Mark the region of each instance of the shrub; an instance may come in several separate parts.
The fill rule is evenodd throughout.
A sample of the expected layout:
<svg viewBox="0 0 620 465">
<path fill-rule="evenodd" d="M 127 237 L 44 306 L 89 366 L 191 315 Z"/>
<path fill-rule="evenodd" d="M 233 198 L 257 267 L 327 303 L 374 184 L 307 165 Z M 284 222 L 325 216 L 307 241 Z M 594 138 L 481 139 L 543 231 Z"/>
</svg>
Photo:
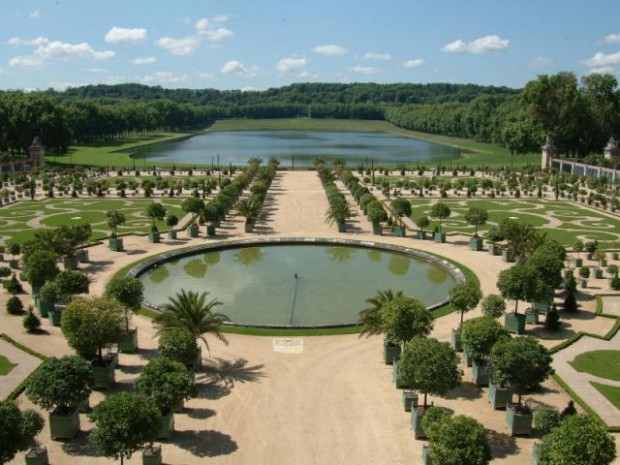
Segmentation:
<svg viewBox="0 0 620 465">
<path fill-rule="evenodd" d="M 579 270 L 579 276 L 584 279 L 585 279 L 589 278 L 590 274 L 590 268 L 586 266 L 582 266 Z"/>
<path fill-rule="evenodd" d="M 541 434 L 543 436 L 551 432 L 555 428 L 560 425 L 561 419 L 560 412 L 554 408 L 548 407 L 544 407 L 537 410 L 534 414 L 534 426 Z"/>
<path fill-rule="evenodd" d="M 610 287 L 614 290 L 620 290 L 620 276 L 619 278 L 618 273 L 617 270 L 613 278 L 611 278 L 610 283 Z"/>
<path fill-rule="evenodd" d="M 6 267 L 0 267 L 0 278 L 5 278 L 10 276 L 11 275 L 11 271 L 10 268 Z"/>
<path fill-rule="evenodd" d="M 21 284 L 18 280 L 16 275 L 14 274 L 13 274 L 11 279 L 7 281 L 3 282 L 3 286 L 7 291 L 8 292 L 13 295 L 23 293 L 23 289 Z"/>
<path fill-rule="evenodd" d="M 556 306 L 553 305 L 547 314 L 545 322 L 545 328 L 549 330 L 554 331 L 559 329 L 561 325 L 560 320 L 560 316 Z"/>
<path fill-rule="evenodd" d="M 483 314 L 490 317 L 494 318 L 498 318 L 502 316 L 505 312 L 506 308 L 506 303 L 503 297 L 499 295 L 495 294 L 490 294 L 482 300 L 481 306 Z"/>
<path fill-rule="evenodd" d="M 578 307 L 576 299 L 575 294 L 574 292 L 569 292 L 566 296 L 564 301 L 564 305 L 563 307 L 565 312 L 576 312 L 578 311 Z"/>
<path fill-rule="evenodd" d="M 16 315 L 21 314 L 24 308 L 23 304 L 19 298 L 15 296 L 13 296 L 7 301 L 6 306 L 7 312 L 12 315 Z"/>
<path fill-rule="evenodd" d="M 29 307 L 29 311 L 24 317 L 22 322 L 24 327 L 28 333 L 33 333 L 37 331 L 41 326 L 41 322 L 39 318 L 34 314 L 31 307 Z"/>
</svg>

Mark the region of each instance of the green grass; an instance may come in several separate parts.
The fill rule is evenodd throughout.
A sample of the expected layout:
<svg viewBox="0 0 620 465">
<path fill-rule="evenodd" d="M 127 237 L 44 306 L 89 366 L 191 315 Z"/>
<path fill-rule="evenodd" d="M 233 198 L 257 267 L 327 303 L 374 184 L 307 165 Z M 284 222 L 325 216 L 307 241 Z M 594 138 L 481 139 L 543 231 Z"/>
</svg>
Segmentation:
<svg viewBox="0 0 620 465">
<path fill-rule="evenodd" d="M 4 376 L 11 372 L 13 368 L 18 365 L 12 363 L 4 356 L 0 355 L 0 376 Z"/>
<path fill-rule="evenodd" d="M 620 409 L 620 387 L 612 386 L 598 383 L 594 382 L 591 382 L 592 386 L 594 387 L 606 398 L 618 409 Z"/>
<path fill-rule="evenodd" d="M 574 360 L 570 362 L 571 366 L 580 372 L 584 372 L 602 378 L 616 381 L 620 381 L 620 351 L 606 350 L 598 350 L 579 354 Z"/>
</svg>

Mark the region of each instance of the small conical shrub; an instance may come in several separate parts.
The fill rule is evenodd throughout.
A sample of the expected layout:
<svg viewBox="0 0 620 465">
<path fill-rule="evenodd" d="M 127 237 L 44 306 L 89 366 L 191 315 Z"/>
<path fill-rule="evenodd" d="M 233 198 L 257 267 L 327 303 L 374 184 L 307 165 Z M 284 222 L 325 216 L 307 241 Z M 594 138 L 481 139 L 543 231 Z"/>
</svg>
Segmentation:
<svg viewBox="0 0 620 465">
<path fill-rule="evenodd" d="M 553 305 L 547 314 L 545 324 L 546 329 L 554 331 L 559 329 L 561 325 L 560 320 L 560 316 L 558 311 L 555 305 Z"/>
<path fill-rule="evenodd" d="M 564 311 L 569 312 L 577 312 L 578 310 L 577 304 L 574 292 L 568 292 L 564 301 Z"/>
</svg>

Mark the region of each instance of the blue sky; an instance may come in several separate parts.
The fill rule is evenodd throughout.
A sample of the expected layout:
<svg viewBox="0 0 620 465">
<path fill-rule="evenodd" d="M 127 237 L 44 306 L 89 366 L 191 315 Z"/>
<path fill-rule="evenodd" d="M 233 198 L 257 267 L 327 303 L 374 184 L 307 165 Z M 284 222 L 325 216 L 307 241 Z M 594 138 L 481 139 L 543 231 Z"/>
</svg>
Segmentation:
<svg viewBox="0 0 620 465">
<path fill-rule="evenodd" d="M 544 0 L 468 0 L 358 0 L 354 1 L 236 0 L 4 0 L 0 26 L 0 89 L 32 89 L 61 88 L 86 84 L 134 82 L 173 88 L 265 89 L 297 82 L 423 82 L 471 83 L 520 87 L 538 75 L 570 70 L 581 76 L 594 71 L 620 75 L 620 29 L 617 0 Z"/>
</svg>

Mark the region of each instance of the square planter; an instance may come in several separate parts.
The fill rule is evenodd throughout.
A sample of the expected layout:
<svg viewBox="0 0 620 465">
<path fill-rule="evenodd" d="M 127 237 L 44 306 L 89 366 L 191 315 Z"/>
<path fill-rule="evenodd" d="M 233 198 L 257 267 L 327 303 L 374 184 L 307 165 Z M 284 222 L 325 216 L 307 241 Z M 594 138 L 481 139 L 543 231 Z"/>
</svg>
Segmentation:
<svg viewBox="0 0 620 465">
<path fill-rule="evenodd" d="M 574 266 L 579 268 L 583 266 L 583 259 L 579 258 L 574 258 L 573 260 L 573 264 Z"/>
<path fill-rule="evenodd" d="M 138 347 L 138 338 L 137 336 L 138 332 L 137 328 L 133 328 L 127 333 L 122 336 L 118 343 L 118 348 L 119 352 L 124 353 L 132 353 L 136 351 Z"/>
<path fill-rule="evenodd" d="M 539 314 L 547 314 L 553 303 L 553 299 L 550 300 L 536 301 L 532 303 L 532 309 L 538 313 Z"/>
<path fill-rule="evenodd" d="M 603 270 L 600 268 L 596 267 L 592 269 L 593 275 L 594 278 L 598 279 L 602 279 L 603 277 Z"/>
<path fill-rule="evenodd" d="M 411 390 L 403 390 L 402 398 L 404 410 L 407 412 L 409 412 L 418 405 L 418 394 Z"/>
<path fill-rule="evenodd" d="M 469 249 L 472 250 L 477 251 L 481 251 L 483 247 L 483 239 L 479 237 L 477 238 L 471 238 L 469 242 Z"/>
<path fill-rule="evenodd" d="M 525 316 L 526 324 L 538 324 L 538 315 L 539 315 L 537 311 L 532 309 L 532 310 L 529 309 L 525 311 Z"/>
<path fill-rule="evenodd" d="M 26 465 L 49 465 L 48 452 L 45 447 L 40 446 L 38 447 L 34 447 L 29 450 L 25 455 L 25 461 Z"/>
<path fill-rule="evenodd" d="M 18 269 L 19 267 L 19 260 L 15 259 L 13 259 L 9 261 L 9 264 L 10 268 L 14 269 Z"/>
<path fill-rule="evenodd" d="M 502 259 L 506 262 L 514 262 L 515 260 L 514 254 L 512 250 L 507 250 L 507 249 L 502 251 Z"/>
<path fill-rule="evenodd" d="M 383 231 L 383 227 L 381 223 L 373 223 L 372 226 L 373 234 L 376 235 L 382 235 Z"/>
<path fill-rule="evenodd" d="M 192 223 L 186 230 L 188 236 L 192 238 L 198 237 L 199 229 L 198 225 L 196 223 Z"/>
<path fill-rule="evenodd" d="M 143 449 L 142 454 L 142 465 L 162 465 L 162 455 L 161 446 L 153 446 L 148 448 Z"/>
<path fill-rule="evenodd" d="M 478 386 L 484 386 L 488 385 L 492 369 L 490 362 L 486 361 L 478 361 L 474 360 L 472 364 L 472 374 L 473 382 Z"/>
<path fill-rule="evenodd" d="M 533 415 L 531 411 L 519 411 L 516 404 L 508 404 L 506 407 L 506 415 L 505 422 L 511 436 L 520 435 L 531 435 L 532 427 Z"/>
<path fill-rule="evenodd" d="M 400 356 L 401 351 L 401 347 L 390 343 L 384 342 L 383 349 L 384 359 L 384 363 L 389 365 L 393 364 L 393 362 L 398 360 Z"/>
<path fill-rule="evenodd" d="M 63 265 L 65 270 L 75 271 L 78 267 L 78 262 L 77 257 L 65 257 L 63 260 Z"/>
<path fill-rule="evenodd" d="M 406 227 L 404 226 L 398 226 L 394 225 L 392 228 L 392 230 L 395 236 L 400 237 L 405 237 L 406 233 Z"/>
<path fill-rule="evenodd" d="M 342 221 L 344 222 L 337 222 L 337 228 L 338 232 L 343 233 L 345 233 L 347 229 L 347 226 L 346 221 Z"/>
<path fill-rule="evenodd" d="M 510 332 L 517 334 L 523 334 L 525 331 L 525 315 L 517 313 L 517 314 L 511 312 L 505 315 L 505 320 L 504 324 L 506 329 Z"/>
<path fill-rule="evenodd" d="M 76 405 L 77 408 L 79 413 L 87 413 L 90 409 L 90 398 L 88 394 L 83 400 Z"/>
<path fill-rule="evenodd" d="M 619 256 L 619 253 L 617 252 L 612 252 L 611 254 L 611 258 L 614 260 L 618 260 Z"/>
<path fill-rule="evenodd" d="M 53 326 L 60 327 L 61 323 L 62 315 L 62 310 L 58 309 L 54 309 L 54 310 L 49 311 L 49 319 Z"/>
<path fill-rule="evenodd" d="M 434 234 L 434 241 L 438 243 L 445 243 L 446 241 L 446 233 L 444 232 L 439 232 L 439 231 Z"/>
<path fill-rule="evenodd" d="M 585 279 L 581 279 L 580 284 L 581 288 L 587 288 L 587 280 Z"/>
<path fill-rule="evenodd" d="M 430 449 L 428 445 L 424 445 L 423 447 L 422 454 L 422 464 L 425 465 L 433 465 L 433 463 L 430 454 Z"/>
<path fill-rule="evenodd" d="M 419 406 L 411 410 L 411 414 L 410 418 L 411 428 L 413 430 L 415 439 L 423 439 L 427 437 L 422 426 L 422 419 L 424 415 L 427 408 L 423 406 Z"/>
<path fill-rule="evenodd" d="M 541 444 L 537 442 L 536 441 L 533 445 L 531 454 L 532 462 L 536 465 L 539 463 L 540 457 L 540 446 Z"/>
<path fill-rule="evenodd" d="M 110 250 L 117 252 L 119 252 L 123 251 L 123 239 L 121 238 L 110 238 L 109 241 L 109 246 Z"/>
<path fill-rule="evenodd" d="M 458 352 L 463 351 L 461 339 L 461 334 L 459 330 L 452 329 L 451 332 L 451 344 L 454 350 Z"/>
<path fill-rule="evenodd" d="M 491 380 L 489 383 L 488 398 L 489 404 L 490 402 L 494 409 L 504 409 L 508 404 L 512 403 L 513 392 L 511 388 L 505 388 L 495 384 Z"/>
<path fill-rule="evenodd" d="M 472 367 L 473 363 L 473 359 L 469 354 L 467 347 L 463 347 L 463 361 L 466 365 L 468 367 Z"/>
<path fill-rule="evenodd" d="M 53 440 L 60 439 L 72 439 L 80 429 L 80 421 L 79 412 L 76 406 L 69 415 L 59 415 L 50 411 L 49 418 L 50 435 Z"/>
<path fill-rule="evenodd" d="M 244 231 L 245 233 L 249 233 L 253 232 L 254 226 L 254 222 L 248 222 L 246 221 L 244 225 Z M 344 232 L 343 230 L 342 232 Z"/>
<path fill-rule="evenodd" d="M 487 250 L 489 254 L 495 256 L 500 255 L 501 251 L 500 247 L 498 245 L 494 244 L 490 244 Z"/>
<path fill-rule="evenodd" d="M 207 236 L 212 237 L 216 235 L 216 228 L 215 224 L 209 224 L 207 227 L 206 232 L 207 230 Z"/>
<path fill-rule="evenodd" d="M 170 229 L 167 234 L 168 238 L 168 239 L 175 240 L 177 239 L 177 231 L 174 229 Z"/>
<path fill-rule="evenodd" d="M 417 231 L 416 234 L 416 238 L 422 240 L 426 240 L 426 232 L 424 231 Z"/>
<path fill-rule="evenodd" d="M 161 423 L 161 427 L 158 435 L 158 439 L 169 439 L 174 431 L 174 413 L 170 411 L 167 415 L 162 415 Z"/>
<path fill-rule="evenodd" d="M 89 263 L 89 251 L 86 249 L 80 249 L 76 251 L 76 257 L 79 263 Z"/>
<path fill-rule="evenodd" d="M 159 243 L 161 240 L 161 236 L 159 231 L 152 231 L 148 233 L 148 241 L 151 243 Z"/>
<path fill-rule="evenodd" d="M 93 365 L 93 377 L 94 381 L 93 386 L 94 389 L 108 389 L 114 384 L 115 380 L 115 366 L 112 360 L 104 361 L 103 365 Z"/>
<path fill-rule="evenodd" d="M 35 300 L 35 304 L 38 310 L 41 317 L 45 318 L 49 318 L 50 313 L 54 310 L 54 305 L 40 299 L 41 298 L 36 298 Z"/>
<path fill-rule="evenodd" d="M 395 359 L 392 366 L 392 379 L 397 389 L 407 389 L 411 387 L 409 387 L 399 380 L 399 362 Z"/>
</svg>

